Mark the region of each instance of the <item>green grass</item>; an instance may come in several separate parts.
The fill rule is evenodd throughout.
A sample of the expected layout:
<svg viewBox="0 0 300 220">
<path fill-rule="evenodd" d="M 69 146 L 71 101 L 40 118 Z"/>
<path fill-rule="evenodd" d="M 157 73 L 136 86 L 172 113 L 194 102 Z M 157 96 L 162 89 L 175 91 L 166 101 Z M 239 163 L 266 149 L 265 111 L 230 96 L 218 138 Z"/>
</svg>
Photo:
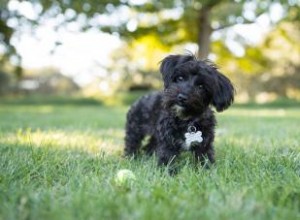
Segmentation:
<svg viewBox="0 0 300 220">
<path fill-rule="evenodd" d="M 132 161 L 121 158 L 123 143 L 126 107 L 113 108 L 99 105 L 52 104 L 8 103 L 0 104 L 0 220 L 21 219 L 131 219 L 238 219 L 290 219 L 300 219 L 300 132 L 299 128 L 300 114 L 299 108 L 291 106 L 287 109 L 277 106 L 273 108 L 238 106 L 218 115 L 218 127 L 216 141 L 216 164 L 210 169 L 194 169 L 189 156 L 185 155 L 180 162 L 182 167 L 178 175 L 171 178 L 165 170 L 157 169 L 155 158 Z M 131 169 L 138 179 L 130 185 L 119 186 L 115 184 L 114 179 L 118 169 Z"/>
</svg>

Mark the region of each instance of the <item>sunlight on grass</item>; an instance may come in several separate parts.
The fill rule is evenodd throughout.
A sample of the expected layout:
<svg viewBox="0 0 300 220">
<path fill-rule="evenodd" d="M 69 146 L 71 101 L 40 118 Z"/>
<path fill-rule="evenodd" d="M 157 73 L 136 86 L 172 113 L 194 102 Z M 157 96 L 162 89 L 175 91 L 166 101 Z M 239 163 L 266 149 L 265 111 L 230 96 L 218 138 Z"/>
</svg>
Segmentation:
<svg viewBox="0 0 300 220">
<path fill-rule="evenodd" d="M 77 131 L 51 130 L 47 131 L 26 129 L 28 130 L 25 130 L 20 129 L 14 134 L 11 133 L 2 138 L 0 143 L 4 143 L 12 145 L 17 145 L 40 148 L 50 148 L 62 150 L 64 149 L 69 150 L 77 150 L 87 152 L 95 155 L 104 152 L 110 154 L 120 154 L 123 147 L 123 135 L 124 131 L 121 129 L 102 129 L 98 131 L 84 131 L 86 132 Z"/>
<path fill-rule="evenodd" d="M 33 110 L 30 111 L 39 113 L 43 114 L 47 114 L 50 113 L 54 111 L 54 107 L 49 105 L 45 105 L 43 106 L 42 106 L 35 110 L 31 109 Z"/>
</svg>

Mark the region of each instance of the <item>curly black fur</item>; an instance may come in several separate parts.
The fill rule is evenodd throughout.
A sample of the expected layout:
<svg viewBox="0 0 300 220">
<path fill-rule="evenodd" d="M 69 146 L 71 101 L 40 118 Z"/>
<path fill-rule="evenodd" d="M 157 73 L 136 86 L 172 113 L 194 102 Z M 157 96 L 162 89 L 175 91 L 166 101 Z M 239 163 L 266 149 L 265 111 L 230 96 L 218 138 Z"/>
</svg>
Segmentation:
<svg viewBox="0 0 300 220">
<path fill-rule="evenodd" d="M 160 71 L 162 75 L 164 83 L 164 90 L 144 96 L 133 104 L 127 115 L 125 145 L 125 156 L 136 156 L 140 153 L 142 140 L 147 136 L 150 136 L 148 144 L 142 148 L 149 154 L 156 153 L 159 165 L 166 165 L 170 163 L 184 150 L 191 150 L 194 154 L 196 159 L 203 164 L 206 157 L 212 164 L 214 161 L 214 151 L 213 147 L 214 133 L 216 122 L 214 113 L 209 106 L 214 106 L 218 112 L 225 110 L 233 103 L 234 97 L 234 89 L 229 79 L 221 73 L 220 73 L 215 65 L 207 61 L 198 60 L 194 55 L 170 55 L 161 62 Z M 194 126 L 197 130 L 202 132 L 203 141 L 189 146 L 186 145 L 184 135 L 190 126 Z"/>
</svg>

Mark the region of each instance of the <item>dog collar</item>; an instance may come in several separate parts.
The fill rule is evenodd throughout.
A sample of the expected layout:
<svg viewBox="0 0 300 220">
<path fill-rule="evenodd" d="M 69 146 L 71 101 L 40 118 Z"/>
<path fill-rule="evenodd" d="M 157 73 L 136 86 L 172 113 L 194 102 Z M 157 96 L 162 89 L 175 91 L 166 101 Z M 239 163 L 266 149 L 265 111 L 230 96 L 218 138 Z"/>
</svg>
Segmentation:
<svg viewBox="0 0 300 220">
<path fill-rule="evenodd" d="M 186 133 L 185 134 L 185 142 L 188 148 L 189 148 L 194 144 L 201 143 L 203 140 L 202 133 L 199 129 L 197 132 L 197 128 L 195 126 L 191 125 L 192 126 L 189 126 Z"/>
</svg>

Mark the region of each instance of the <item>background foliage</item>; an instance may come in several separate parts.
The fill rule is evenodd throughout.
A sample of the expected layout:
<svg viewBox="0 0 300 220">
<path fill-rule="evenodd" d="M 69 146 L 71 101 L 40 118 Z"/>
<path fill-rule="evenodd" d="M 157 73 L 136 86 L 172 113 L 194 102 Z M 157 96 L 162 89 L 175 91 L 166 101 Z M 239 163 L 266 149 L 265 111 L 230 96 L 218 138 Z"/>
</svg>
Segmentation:
<svg viewBox="0 0 300 220">
<path fill-rule="evenodd" d="M 101 94 L 95 89 L 91 93 L 91 88 L 96 88 L 99 83 L 105 80 L 112 92 L 123 90 L 141 90 L 161 87 L 160 78 L 158 71 L 158 63 L 167 54 L 176 52 L 183 53 L 185 48 L 190 48 L 202 58 L 208 57 L 219 64 L 222 71 L 231 77 L 237 88 L 239 99 L 245 101 L 253 99 L 263 101 L 283 97 L 299 99 L 300 39 L 300 2 L 295 0 L 285 1 L 281 0 L 253 1 L 242 0 L 230 1 L 224 0 L 202 1 L 192 0 L 184 1 L 176 0 L 150 1 L 146 0 L 80 1 L 65 0 L 61 1 L 38 0 L 30 1 L 9 0 L 0 2 L 0 47 L 1 73 L 0 78 L 1 94 L 17 91 L 25 77 L 31 72 L 23 68 L 22 56 L 18 48 L 18 41 L 24 33 L 37 38 L 37 28 L 44 25 L 45 21 L 53 18 L 57 19 L 53 29 L 58 31 L 63 29 L 72 32 L 72 25 L 77 24 L 77 33 L 93 30 L 108 33 L 113 36 L 120 37 L 123 43 L 111 56 L 112 62 L 104 67 L 108 74 L 104 77 L 94 80 L 94 85 L 88 85 L 88 91 L 83 94 Z M 248 27 L 267 17 L 270 31 L 266 31 L 261 41 L 253 43 L 250 38 L 255 34 L 241 34 L 234 31 L 236 27 Z M 34 15 L 29 15 L 12 6 L 13 4 L 32 8 Z M 53 44 L 51 53 L 55 54 L 56 49 L 63 44 L 58 37 Z M 111 80 L 113 73 L 118 74 L 118 80 Z M 235 53 L 234 44 L 240 49 L 241 53 Z M 271 9 L 276 7 L 281 9 L 279 13 Z M 44 75 L 44 70 L 39 70 L 40 75 Z M 9 75 L 4 73 L 15 73 Z"/>
</svg>

